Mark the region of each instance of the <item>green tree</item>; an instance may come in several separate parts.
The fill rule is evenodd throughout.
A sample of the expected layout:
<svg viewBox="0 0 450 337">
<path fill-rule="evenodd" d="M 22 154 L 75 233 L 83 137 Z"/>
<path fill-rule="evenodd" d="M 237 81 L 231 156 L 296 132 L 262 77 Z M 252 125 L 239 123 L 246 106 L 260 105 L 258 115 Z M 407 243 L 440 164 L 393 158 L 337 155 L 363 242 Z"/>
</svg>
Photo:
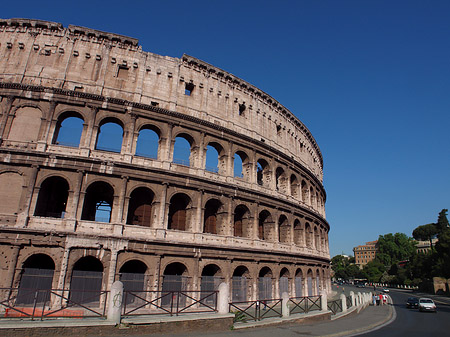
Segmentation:
<svg viewBox="0 0 450 337">
<path fill-rule="evenodd" d="M 414 254 L 416 249 L 414 240 L 403 233 L 396 233 L 394 234 L 390 233 L 385 235 L 380 235 L 377 244 L 378 246 L 377 259 L 382 262 L 385 266 L 389 267 L 401 261 L 409 260 L 413 253 Z"/>
<path fill-rule="evenodd" d="M 429 240 L 430 244 L 430 247 L 432 247 L 432 240 L 438 233 L 438 228 L 436 224 L 435 223 L 432 223 L 428 224 L 419 226 L 415 229 L 414 230 L 412 234 L 414 239 L 417 240 L 425 241 Z"/>
<path fill-rule="evenodd" d="M 438 240 L 435 246 L 436 250 L 436 262 L 433 269 L 432 273 L 436 276 L 441 276 L 446 278 L 450 278 L 450 227 L 449 222 L 447 218 L 448 209 L 444 209 L 439 213 L 438 220 L 436 225 L 438 229 Z"/>
<path fill-rule="evenodd" d="M 365 278 L 366 278 L 371 282 L 379 282 L 383 274 L 386 270 L 385 266 L 380 260 L 376 259 L 374 259 L 366 264 L 363 268 L 362 272 Z"/>
</svg>

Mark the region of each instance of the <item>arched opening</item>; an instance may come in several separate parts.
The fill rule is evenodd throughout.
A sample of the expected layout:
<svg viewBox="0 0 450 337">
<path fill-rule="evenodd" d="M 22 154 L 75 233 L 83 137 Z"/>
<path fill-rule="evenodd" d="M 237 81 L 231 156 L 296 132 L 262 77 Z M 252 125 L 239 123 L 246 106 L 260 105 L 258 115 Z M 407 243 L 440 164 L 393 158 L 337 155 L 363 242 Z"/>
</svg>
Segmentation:
<svg viewBox="0 0 450 337">
<path fill-rule="evenodd" d="M 314 227 L 314 240 L 315 244 L 313 245 L 316 247 L 314 247 L 316 251 L 320 251 L 320 237 L 319 232 L 317 228 L 318 227 Z"/>
<path fill-rule="evenodd" d="M 315 208 L 316 205 L 315 200 L 315 195 L 313 187 L 310 187 L 310 203 L 311 207 Z"/>
<path fill-rule="evenodd" d="M 282 294 L 286 292 L 289 296 L 290 295 L 289 286 L 289 272 L 287 268 L 283 268 L 280 272 L 279 285 L 279 294 L 280 298 L 282 298 Z"/>
<path fill-rule="evenodd" d="M 119 280 L 123 283 L 124 291 L 129 292 L 124 294 L 125 298 L 125 304 L 133 306 L 138 306 L 143 304 L 143 300 L 140 298 L 145 298 L 145 294 L 142 292 L 146 290 L 145 288 L 146 280 L 145 274 L 147 270 L 146 264 L 138 260 L 131 260 L 123 264 L 119 271 Z"/>
<path fill-rule="evenodd" d="M 112 187 L 107 183 L 98 181 L 93 183 L 87 188 L 84 202 L 82 215 L 81 219 L 85 220 L 101 222 L 110 222 L 111 218 L 112 208 L 114 196 L 114 191 Z"/>
<path fill-rule="evenodd" d="M 55 264 L 52 258 L 45 254 L 35 254 L 27 258 L 22 267 L 18 292 L 15 304 L 25 305 L 34 304 L 36 294 L 37 303 L 41 303 L 50 299 L 50 289 L 52 289 L 52 285 L 55 267 Z"/>
<path fill-rule="evenodd" d="M 268 300 L 273 298 L 272 295 L 272 277 L 273 277 L 271 269 L 267 267 L 263 267 L 260 271 L 259 273 L 258 282 L 258 299 L 261 300 Z"/>
<path fill-rule="evenodd" d="M 173 162 L 177 164 L 186 166 L 190 166 L 191 148 L 193 141 L 192 139 L 189 135 L 181 134 L 175 138 L 174 148 L 173 153 Z"/>
<path fill-rule="evenodd" d="M 308 188 L 307 183 L 303 180 L 302 179 L 301 185 L 302 197 L 302 201 L 309 206 L 310 202 L 308 195 Z"/>
<path fill-rule="evenodd" d="M 102 285 L 103 267 L 102 263 L 96 258 L 92 256 L 87 256 L 81 258 L 74 264 L 71 277 L 70 288 L 70 300 L 76 303 L 98 305 L 100 302 L 100 298 Z"/>
<path fill-rule="evenodd" d="M 232 302 L 242 302 L 247 301 L 248 289 L 248 284 L 247 280 L 249 275 L 248 269 L 244 266 L 239 266 L 233 271 L 232 282 Z"/>
<path fill-rule="evenodd" d="M 266 210 L 259 212 L 258 233 L 258 237 L 260 240 L 264 240 L 275 241 L 274 238 L 274 223 L 272 219 L 271 214 Z"/>
<path fill-rule="evenodd" d="M 207 264 L 203 269 L 201 279 L 201 290 L 202 292 L 201 297 L 205 299 L 202 301 L 210 305 L 214 305 L 216 300 L 216 296 L 212 294 L 214 291 L 218 291 L 219 286 L 223 279 L 222 277 L 221 270 L 217 265 L 213 264 Z"/>
<path fill-rule="evenodd" d="M 285 215 L 281 215 L 279 218 L 278 224 L 279 228 L 279 242 L 282 243 L 290 243 L 291 239 L 291 232 L 287 217 Z"/>
<path fill-rule="evenodd" d="M 47 178 L 42 184 L 40 188 L 35 210 L 34 215 L 36 216 L 49 217 L 60 218 L 64 218 L 68 196 L 69 186 L 66 180 L 60 177 L 55 176 Z"/>
<path fill-rule="evenodd" d="M 294 198 L 298 199 L 299 195 L 300 185 L 299 187 L 299 182 L 297 178 L 294 174 L 292 174 L 290 180 L 290 188 L 291 196 Z"/>
<path fill-rule="evenodd" d="M 129 202 L 127 218 L 127 224 L 143 226 L 147 227 L 151 227 L 152 223 L 152 206 L 154 198 L 154 193 L 150 189 L 143 187 L 137 188 L 131 193 Z"/>
<path fill-rule="evenodd" d="M 144 126 L 139 132 L 136 145 L 136 150 L 135 155 L 148 158 L 158 159 L 158 152 L 160 137 L 160 131 L 156 127 L 150 126 Z"/>
<path fill-rule="evenodd" d="M 316 295 L 320 295 L 320 288 L 321 290 L 320 281 L 320 274 L 319 270 L 316 270 L 316 278 L 315 282 L 316 288 L 315 286 L 316 290 Z"/>
<path fill-rule="evenodd" d="M 303 274 L 301 269 L 297 269 L 295 277 L 295 296 L 298 297 L 302 297 L 303 295 Z"/>
<path fill-rule="evenodd" d="M 309 269 L 307 273 L 307 292 L 308 296 L 313 296 L 314 289 L 313 288 L 313 274 L 311 269 Z"/>
<path fill-rule="evenodd" d="M 211 199 L 205 204 L 204 217 L 204 233 L 218 234 L 218 226 L 220 226 L 219 219 L 220 221 L 221 216 L 220 211 L 223 205 L 222 204 L 219 200 L 215 199 Z"/>
<path fill-rule="evenodd" d="M 52 143 L 54 144 L 72 147 L 79 147 L 80 142 L 83 129 L 84 120 L 81 115 L 75 112 L 70 112 L 59 116 L 56 127 Z"/>
<path fill-rule="evenodd" d="M 189 197 L 184 194 L 180 193 L 173 196 L 170 201 L 168 220 L 168 229 L 175 230 L 181 230 L 183 231 L 188 230 L 189 220 L 189 212 L 188 207 L 190 207 L 191 201 Z"/>
<path fill-rule="evenodd" d="M 168 265 L 166 267 L 163 274 L 162 291 L 162 306 L 170 306 L 173 302 L 176 306 L 177 300 L 180 306 L 186 305 L 186 296 L 185 292 L 187 291 L 188 283 L 187 269 L 185 265 L 181 263 L 176 262 Z"/>
<path fill-rule="evenodd" d="M 268 162 L 263 159 L 259 159 L 257 162 L 257 181 L 258 185 L 265 186 L 270 186 L 270 176 L 269 167 Z"/>
<path fill-rule="evenodd" d="M 313 234 L 312 229 L 309 223 L 306 223 L 305 226 L 306 245 L 307 248 L 312 249 L 313 247 Z"/>
<path fill-rule="evenodd" d="M 249 209 L 245 206 L 244 205 L 240 205 L 235 208 L 234 217 L 234 236 L 239 237 L 251 237 L 251 226 L 250 213 Z"/>
<path fill-rule="evenodd" d="M 287 180 L 286 175 L 284 171 L 281 167 L 278 167 L 276 170 L 276 190 L 280 192 L 281 193 L 287 194 Z"/>
<path fill-rule="evenodd" d="M 294 222 L 294 241 L 296 245 L 302 246 L 303 244 L 303 236 L 304 238 L 303 228 L 300 221 L 297 218 Z"/>
<path fill-rule="evenodd" d="M 119 153 L 121 152 L 122 143 L 123 137 L 123 125 L 119 120 L 115 119 L 111 119 L 107 118 L 100 124 L 97 139 L 96 145 L 95 149 L 100 150 Z"/>
<path fill-rule="evenodd" d="M 211 172 L 218 173 L 219 171 L 219 156 L 223 150 L 221 146 L 219 144 L 215 143 L 209 143 L 206 148 L 206 153 L 205 170 Z"/>
</svg>

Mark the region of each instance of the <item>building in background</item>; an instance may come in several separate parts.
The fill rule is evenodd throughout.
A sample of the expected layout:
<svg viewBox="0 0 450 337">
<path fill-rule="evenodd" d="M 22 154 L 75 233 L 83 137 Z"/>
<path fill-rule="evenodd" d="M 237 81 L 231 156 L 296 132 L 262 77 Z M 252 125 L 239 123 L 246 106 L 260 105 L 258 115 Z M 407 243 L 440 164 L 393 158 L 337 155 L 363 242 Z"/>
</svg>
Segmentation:
<svg viewBox="0 0 450 337">
<path fill-rule="evenodd" d="M 432 243 L 433 248 L 438 241 L 438 239 L 437 238 L 433 238 L 430 245 L 430 241 L 426 240 L 427 241 L 416 241 L 416 251 L 419 253 L 425 253 L 431 250 L 431 245 Z"/>
<path fill-rule="evenodd" d="M 377 250 L 377 241 L 373 241 L 369 242 L 365 242 L 367 243 L 365 245 L 361 245 L 353 248 L 353 250 L 355 258 L 355 264 L 359 266 L 359 268 L 361 268 L 369 262 L 375 259 Z"/>
</svg>

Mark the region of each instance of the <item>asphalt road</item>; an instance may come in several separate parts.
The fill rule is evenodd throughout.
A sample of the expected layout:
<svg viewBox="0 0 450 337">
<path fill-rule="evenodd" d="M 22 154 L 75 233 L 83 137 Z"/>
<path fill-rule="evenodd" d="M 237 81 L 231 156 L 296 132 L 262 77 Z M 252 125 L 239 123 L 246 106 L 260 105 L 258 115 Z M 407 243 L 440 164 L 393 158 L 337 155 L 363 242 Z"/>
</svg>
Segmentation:
<svg viewBox="0 0 450 337">
<path fill-rule="evenodd" d="M 371 337 L 380 336 L 386 337 L 403 336 L 413 337 L 418 336 L 450 336 L 450 298 L 437 297 L 426 295 L 426 297 L 433 298 L 437 306 L 437 313 L 425 312 L 421 312 L 417 309 L 406 309 L 406 302 L 407 298 L 412 296 L 421 297 L 410 292 L 391 290 L 390 295 L 393 300 L 394 306 L 396 313 L 396 319 L 388 325 L 382 328 L 372 332 L 363 334 L 365 336 Z"/>
</svg>

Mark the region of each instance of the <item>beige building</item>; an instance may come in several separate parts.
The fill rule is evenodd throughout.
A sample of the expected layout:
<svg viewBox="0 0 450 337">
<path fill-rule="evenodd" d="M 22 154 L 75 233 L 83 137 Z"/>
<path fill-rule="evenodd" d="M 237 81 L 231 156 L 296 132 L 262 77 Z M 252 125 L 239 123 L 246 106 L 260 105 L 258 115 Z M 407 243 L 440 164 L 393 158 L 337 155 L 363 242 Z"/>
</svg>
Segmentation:
<svg viewBox="0 0 450 337">
<path fill-rule="evenodd" d="M 426 240 L 427 241 L 422 241 L 418 240 L 420 241 L 416 241 L 416 251 L 419 253 L 425 253 L 431 250 L 431 246 L 430 241 Z M 438 240 L 439 239 L 435 238 L 433 240 L 432 238 L 432 242 L 433 248 L 438 241 Z"/>
<path fill-rule="evenodd" d="M 70 25 L 67 29 L 57 23 L 35 20 L 11 19 L 0 22 L 0 288 L 36 287 L 77 290 L 109 290 L 114 280 L 122 280 L 126 289 L 154 291 L 215 289 L 220 282 L 228 283 L 234 301 L 267 297 L 278 298 L 284 290 L 292 296 L 304 296 L 330 290 L 329 224 L 326 220 L 322 154 L 310 131 L 295 115 L 263 91 L 225 71 L 188 55 L 176 58 L 144 52 L 136 39 Z"/>
<path fill-rule="evenodd" d="M 375 259 L 376 254 L 377 250 L 377 241 L 373 241 L 369 242 L 365 242 L 367 243 L 365 245 L 361 245 L 353 248 L 353 250 L 355 258 L 355 264 L 359 266 L 361 268 L 369 262 Z"/>
</svg>

